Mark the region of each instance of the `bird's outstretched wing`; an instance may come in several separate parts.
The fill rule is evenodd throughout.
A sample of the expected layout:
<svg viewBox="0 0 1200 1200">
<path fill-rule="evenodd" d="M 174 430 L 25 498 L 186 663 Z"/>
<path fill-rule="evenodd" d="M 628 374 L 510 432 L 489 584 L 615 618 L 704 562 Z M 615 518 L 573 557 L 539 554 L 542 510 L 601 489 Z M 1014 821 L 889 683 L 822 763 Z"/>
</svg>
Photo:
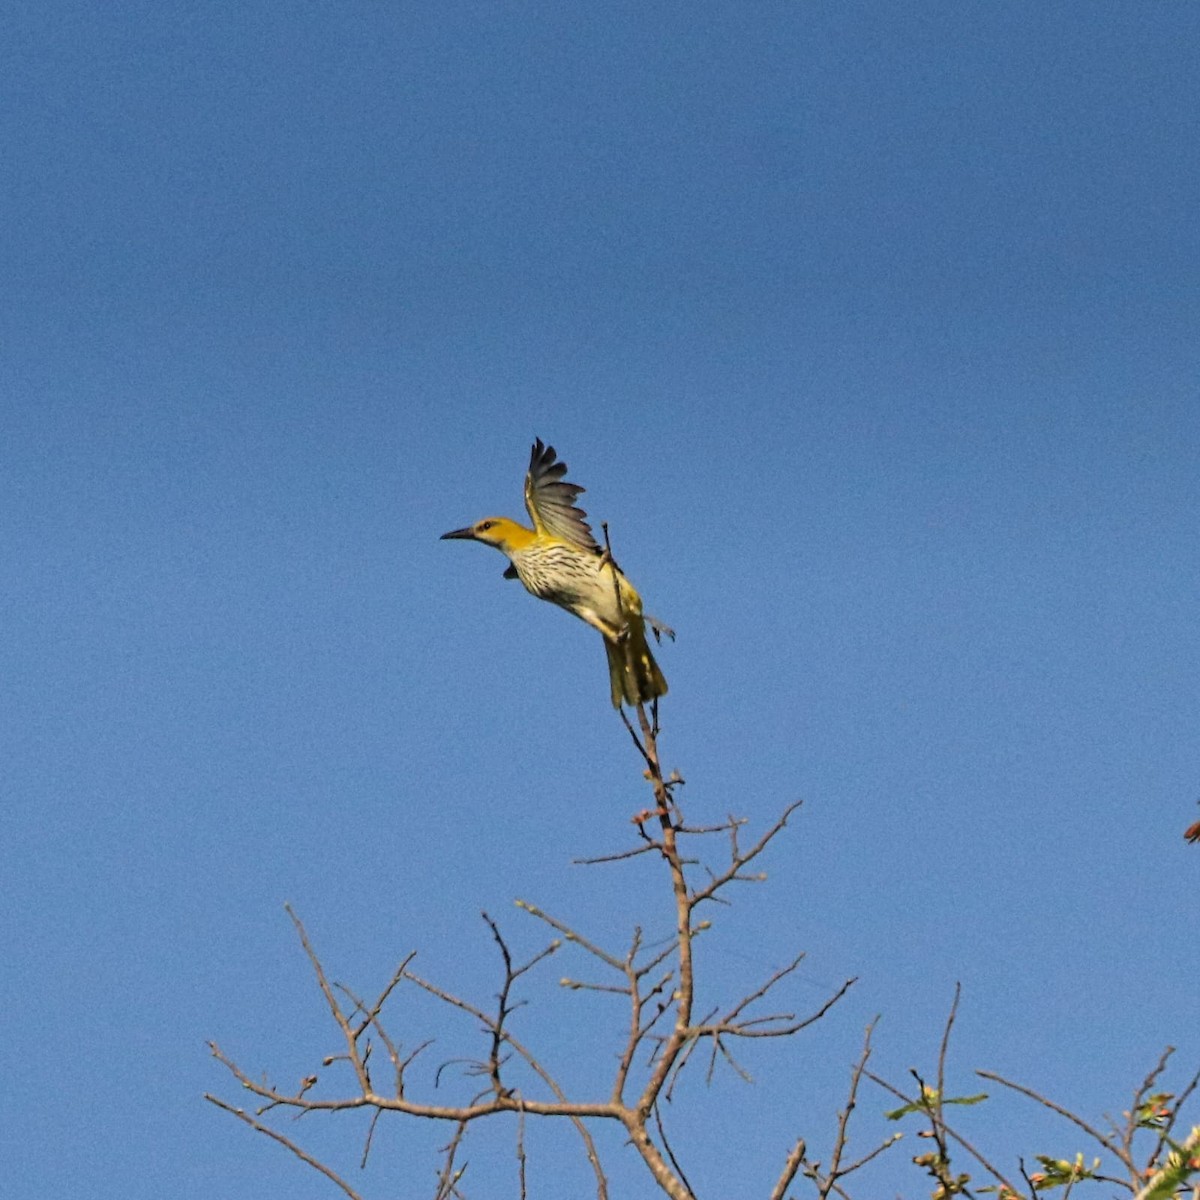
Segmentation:
<svg viewBox="0 0 1200 1200">
<path fill-rule="evenodd" d="M 600 549 L 585 518 L 586 512 L 574 504 L 575 499 L 585 488 L 562 480 L 567 470 L 566 463 L 556 461 L 556 451 L 537 438 L 532 449 L 530 463 L 525 483 L 525 498 L 527 510 L 536 530 L 565 540 L 583 549 L 599 553 Z"/>
</svg>

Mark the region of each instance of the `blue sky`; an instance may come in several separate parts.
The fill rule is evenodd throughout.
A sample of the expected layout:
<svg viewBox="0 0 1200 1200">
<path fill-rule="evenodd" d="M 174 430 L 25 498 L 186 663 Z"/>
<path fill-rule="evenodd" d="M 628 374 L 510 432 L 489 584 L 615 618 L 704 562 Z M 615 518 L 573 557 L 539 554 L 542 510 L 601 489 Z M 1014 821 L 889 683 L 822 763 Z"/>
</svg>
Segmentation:
<svg viewBox="0 0 1200 1200">
<path fill-rule="evenodd" d="M 1200 457 L 1199 8 L 1188 3 L 799 3 L 87 4 L 9 5 L 3 35 L 0 347 L 0 613 L 4 1082 L 0 1153 L 14 1195 L 330 1196 L 321 1179 L 199 1100 L 226 1081 L 203 1047 L 213 1037 L 251 1069 L 293 1082 L 336 1046 L 281 907 L 296 904 L 336 977 L 369 991 L 413 948 L 424 972 L 486 1000 L 497 978 L 482 908 L 531 949 L 541 936 L 510 902 L 527 897 L 621 947 L 632 925 L 669 919 L 649 863 L 586 871 L 569 860 L 630 844 L 629 816 L 647 804 L 593 632 L 502 580 L 499 555 L 437 537 L 490 512 L 519 516 L 523 470 L 535 435 L 556 445 L 649 607 L 680 634 L 665 650 L 664 759 L 686 777 L 689 817 L 743 814 L 760 828 L 796 797 L 806 806 L 704 953 L 705 989 L 730 996 L 805 948 L 810 955 L 785 1003 L 803 1010 L 853 974 L 851 998 L 793 1048 L 745 1055 L 760 1084 L 694 1088 L 673 1118 L 700 1195 L 763 1195 L 797 1133 L 822 1148 L 865 1022 L 879 1012 L 878 1067 L 896 1078 L 931 1061 L 955 981 L 964 983 L 952 1086 L 973 1092 L 972 1067 L 998 1069 L 1092 1115 L 1118 1111 L 1165 1043 L 1200 1065 L 1200 991 L 1192 955 L 1200 855 L 1181 841 L 1200 794 L 1197 528 Z M 558 962 L 530 995 L 550 1061 L 589 1079 L 580 1037 L 621 1025 L 602 1005 L 557 994 Z M 391 1124 L 361 1185 L 366 1194 L 429 1195 L 437 1133 Z M 1085 1148 L 1025 1108 L 972 1109 L 970 1130 L 998 1156 Z M 511 1131 L 497 1128 L 474 1149 L 472 1198 L 513 1195 Z M 586 1178 L 572 1144 L 547 1136 L 533 1146 L 536 1194 L 559 1195 Z M 925 1194 L 907 1148 L 878 1169 L 879 1193 Z M 611 1170 L 620 1196 L 652 1194 L 615 1142 Z M 316 1147 L 356 1155 L 349 1121 L 308 1131 Z M 450 1057 L 466 1031 L 414 1011 Z M 865 1095 L 864 1132 L 888 1101 Z"/>
</svg>

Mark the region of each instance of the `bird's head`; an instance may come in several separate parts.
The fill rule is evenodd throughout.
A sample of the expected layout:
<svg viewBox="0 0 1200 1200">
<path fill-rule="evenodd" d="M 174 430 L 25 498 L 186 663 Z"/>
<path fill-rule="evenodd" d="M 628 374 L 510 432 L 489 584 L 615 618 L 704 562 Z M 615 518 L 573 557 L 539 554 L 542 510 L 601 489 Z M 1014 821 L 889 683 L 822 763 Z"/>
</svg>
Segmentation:
<svg viewBox="0 0 1200 1200">
<path fill-rule="evenodd" d="M 451 539 L 474 540 L 494 547 L 507 554 L 514 550 L 520 551 L 530 544 L 536 536 L 532 531 L 505 517 L 487 517 L 470 526 L 440 535 L 442 540 Z"/>
</svg>

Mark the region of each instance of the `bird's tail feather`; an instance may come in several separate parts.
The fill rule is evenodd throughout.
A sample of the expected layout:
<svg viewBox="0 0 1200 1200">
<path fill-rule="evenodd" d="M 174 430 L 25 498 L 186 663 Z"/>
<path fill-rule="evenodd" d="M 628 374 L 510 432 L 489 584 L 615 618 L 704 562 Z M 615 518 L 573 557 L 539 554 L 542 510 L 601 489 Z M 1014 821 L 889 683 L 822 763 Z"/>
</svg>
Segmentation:
<svg viewBox="0 0 1200 1200">
<path fill-rule="evenodd" d="M 610 675 L 612 701 L 614 708 L 620 708 L 623 703 L 633 706 L 648 702 L 667 693 L 668 685 L 649 647 L 643 622 L 639 620 L 631 620 L 626 635 L 619 643 L 605 639 Z"/>
</svg>

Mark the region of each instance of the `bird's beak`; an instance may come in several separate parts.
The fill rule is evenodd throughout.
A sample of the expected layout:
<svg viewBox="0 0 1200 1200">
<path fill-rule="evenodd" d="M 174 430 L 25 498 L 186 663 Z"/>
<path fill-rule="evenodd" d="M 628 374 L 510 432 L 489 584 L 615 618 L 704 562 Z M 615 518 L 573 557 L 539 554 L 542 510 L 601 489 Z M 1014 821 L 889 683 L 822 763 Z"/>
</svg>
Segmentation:
<svg viewBox="0 0 1200 1200">
<path fill-rule="evenodd" d="M 474 539 L 476 535 L 473 527 L 468 527 L 444 533 L 439 540 L 456 539 Z"/>
</svg>

